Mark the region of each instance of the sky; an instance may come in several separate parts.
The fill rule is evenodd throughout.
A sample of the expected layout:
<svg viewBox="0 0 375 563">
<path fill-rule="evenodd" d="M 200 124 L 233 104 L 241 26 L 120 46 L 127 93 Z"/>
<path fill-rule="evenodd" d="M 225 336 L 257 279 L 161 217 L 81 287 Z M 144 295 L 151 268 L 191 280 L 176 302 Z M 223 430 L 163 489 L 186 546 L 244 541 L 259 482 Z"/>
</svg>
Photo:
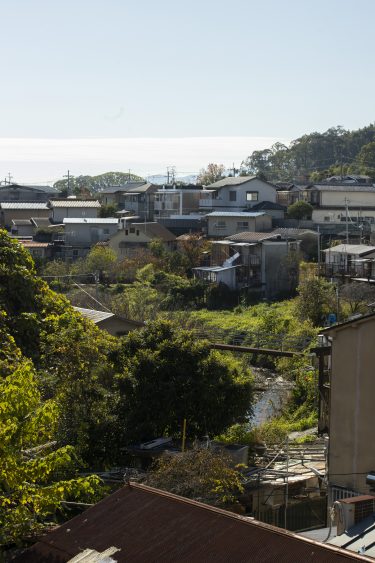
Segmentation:
<svg viewBox="0 0 375 563">
<path fill-rule="evenodd" d="M 336 124 L 352 130 L 374 121 L 373 93 L 375 85 L 373 42 L 374 0 L 315 0 L 311 2 L 292 0 L 198 0 L 137 0 L 1 0 L 0 56 L 2 75 L 0 114 L 0 178 L 10 172 L 18 180 L 47 180 L 60 177 L 70 167 L 73 174 L 102 172 L 116 168 L 145 174 L 163 172 L 166 165 L 176 165 L 178 171 L 195 172 L 212 161 L 238 165 L 252 150 L 269 146 L 278 139 L 287 142 L 311 131 L 323 131 Z"/>
</svg>

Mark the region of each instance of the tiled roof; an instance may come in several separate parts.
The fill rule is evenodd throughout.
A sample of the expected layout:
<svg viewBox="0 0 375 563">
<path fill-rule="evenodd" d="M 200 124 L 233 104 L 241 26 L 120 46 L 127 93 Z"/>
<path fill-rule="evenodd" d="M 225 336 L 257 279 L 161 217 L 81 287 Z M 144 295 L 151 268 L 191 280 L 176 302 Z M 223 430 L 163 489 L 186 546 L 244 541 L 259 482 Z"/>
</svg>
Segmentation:
<svg viewBox="0 0 375 563">
<path fill-rule="evenodd" d="M 63 208 L 67 207 L 72 208 L 97 208 L 101 207 L 99 201 L 95 200 L 87 200 L 67 199 L 53 200 L 53 199 L 49 201 L 49 206 L 52 208 Z"/>
<path fill-rule="evenodd" d="M 228 240 L 244 242 L 260 242 L 264 240 L 271 239 L 276 239 L 279 235 L 274 233 L 256 232 L 246 231 L 244 232 L 235 234 L 228 237 L 224 240 Z"/>
<path fill-rule="evenodd" d="M 142 186 L 146 185 L 146 182 L 142 181 L 138 182 L 130 182 L 125 184 L 121 186 L 110 186 L 97 193 L 102 194 L 114 194 L 118 192 L 126 192 L 130 190 L 131 189 L 138 188 Z M 148 184 L 149 186 L 152 184 Z"/>
<path fill-rule="evenodd" d="M 41 210 L 43 209 L 48 210 L 48 208 L 47 203 L 43 202 L 1 202 L 0 205 L 1 209 L 8 210 Z"/>
<path fill-rule="evenodd" d="M 134 228 L 139 230 L 151 238 L 159 239 L 165 242 L 175 241 L 176 236 L 172 233 L 165 227 L 161 224 L 156 222 L 150 222 L 148 223 L 133 223 L 129 224 L 127 228 Z"/>
<path fill-rule="evenodd" d="M 18 188 L 21 189 L 25 189 L 39 192 L 43 192 L 53 194 L 57 194 L 60 192 L 57 188 L 49 186 L 24 185 L 12 183 L 13 184 L 9 184 L 1 185 L 0 187 L 0 191 L 5 190 L 10 188 L 14 189 Z"/>
<path fill-rule="evenodd" d="M 371 185 L 363 185 L 353 184 L 337 185 L 326 184 L 324 185 L 314 185 L 309 189 L 318 191 L 341 192 L 362 192 L 375 193 L 375 188 Z"/>
<path fill-rule="evenodd" d="M 263 212 L 242 212 L 222 211 L 216 211 L 205 215 L 208 217 L 240 217 L 247 218 L 263 216 L 266 214 Z"/>
<path fill-rule="evenodd" d="M 235 177 L 227 177 L 219 180 L 209 185 L 208 188 L 220 188 L 226 186 L 235 186 L 240 185 L 253 180 L 256 179 L 256 176 L 239 176 Z"/>
<path fill-rule="evenodd" d="M 46 243 L 29 240 L 18 240 L 18 242 L 24 246 L 26 248 L 47 248 L 49 245 L 49 243 Z"/>
<path fill-rule="evenodd" d="M 306 234 L 311 234 L 317 236 L 318 236 L 318 232 L 311 229 L 298 228 L 286 227 L 280 227 L 273 230 L 271 234 L 278 234 L 286 237 L 291 236 L 300 236 Z"/>
<path fill-rule="evenodd" d="M 280 205 L 280 204 L 268 201 L 262 201 L 264 202 L 260 202 L 252 207 L 252 209 L 257 210 L 279 210 L 283 211 L 285 210 L 285 206 Z"/>
<path fill-rule="evenodd" d="M 76 517 L 43 536 L 38 542 L 15 559 L 17 563 L 64 563 L 88 549 L 101 553 L 111 547 L 118 548 L 113 557 L 119 563 L 135 562 L 140 563 L 243 563 L 252 561 L 259 563 L 322 563 L 348 563 L 352 561 L 372 561 L 355 553 L 312 540 L 258 521 L 189 499 L 139 484 L 130 483 L 105 498 Z"/>
</svg>

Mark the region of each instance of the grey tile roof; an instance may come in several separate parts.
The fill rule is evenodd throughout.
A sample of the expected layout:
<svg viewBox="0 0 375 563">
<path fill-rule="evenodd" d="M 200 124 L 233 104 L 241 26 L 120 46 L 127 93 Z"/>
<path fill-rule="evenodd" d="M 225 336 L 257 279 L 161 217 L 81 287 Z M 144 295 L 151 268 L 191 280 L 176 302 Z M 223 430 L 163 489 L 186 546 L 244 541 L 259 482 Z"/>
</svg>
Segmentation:
<svg viewBox="0 0 375 563">
<path fill-rule="evenodd" d="M 336 185 L 326 184 L 324 185 L 313 185 L 309 190 L 340 192 L 369 192 L 375 193 L 375 187 L 368 185 L 347 184 L 343 185 Z"/>
<path fill-rule="evenodd" d="M 233 186 L 240 185 L 253 180 L 256 179 L 256 176 L 239 176 L 235 177 L 227 177 L 217 181 L 209 185 L 208 188 L 220 188 L 226 186 Z"/>
<path fill-rule="evenodd" d="M 22 189 L 24 188 L 30 190 L 41 192 L 44 192 L 53 194 L 57 194 L 60 192 L 57 188 L 50 186 L 25 185 L 12 183 L 13 184 L 9 184 L 1 185 L 0 187 L 0 191 L 3 190 L 11 188 L 18 188 Z"/>
<path fill-rule="evenodd" d="M 154 238 L 159 239 L 165 242 L 169 242 L 173 241 L 177 238 L 174 234 L 161 224 L 156 222 L 151 222 L 147 223 L 135 223 L 129 224 L 129 228 L 133 228 L 138 229 L 146 235 L 150 236 L 150 238 Z"/>
<path fill-rule="evenodd" d="M 129 182 L 120 186 L 110 186 L 97 193 L 102 194 L 114 194 L 118 192 L 127 192 L 132 189 L 138 188 L 142 186 L 146 185 L 146 182 L 142 181 L 138 182 Z M 152 184 L 148 184 L 149 186 Z"/>
<path fill-rule="evenodd" d="M 254 210 L 279 210 L 283 211 L 285 210 L 285 206 L 280 205 L 280 204 L 268 201 L 263 201 L 251 207 Z"/>
<path fill-rule="evenodd" d="M 346 254 L 350 254 L 363 255 L 368 253 L 375 252 L 375 246 L 345 244 L 340 244 L 322 251 L 326 253 L 332 252 L 336 252 Z"/>
<path fill-rule="evenodd" d="M 98 200 L 89 200 L 67 199 L 57 199 L 55 200 L 53 199 L 49 201 L 49 206 L 52 208 L 100 208 L 101 206 Z"/>
<path fill-rule="evenodd" d="M 0 205 L 1 209 L 8 210 L 48 210 L 48 208 L 47 203 L 43 202 L 1 202 Z"/>
<path fill-rule="evenodd" d="M 244 231 L 246 232 L 239 233 L 226 237 L 225 241 L 226 240 L 238 241 L 243 242 L 260 242 L 264 240 L 271 239 L 277 239 L 278 235 L 274 233 L 256 232 Z"/>
</svg>

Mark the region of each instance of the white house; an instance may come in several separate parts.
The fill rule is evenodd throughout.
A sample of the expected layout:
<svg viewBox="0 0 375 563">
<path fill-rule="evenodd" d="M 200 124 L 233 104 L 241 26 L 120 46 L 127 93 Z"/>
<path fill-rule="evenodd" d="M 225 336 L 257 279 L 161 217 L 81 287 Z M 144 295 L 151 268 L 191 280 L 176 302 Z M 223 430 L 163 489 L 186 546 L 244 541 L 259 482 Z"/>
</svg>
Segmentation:
<svg viewBox="0 0 375 563">
<path fill-rule="evenodd" d="M 240 177 L 230 177 L 222 179 L 208 186 L 200 192 L 200 210 L 207 213 L 213 211 L 241 211 L 250 210 L 256 205 L 263 201 L 276 203 L 277 192 L 275 186 L 254 176 Z"/>
<path fill-rule="evenodd" d="M 375 277 L 375 246 L 372 246 L 360 244 L 356 245 L 350 244 L 340 244 L 322 251 L 325 257 L 325 270 L 327 275 L 337 274 L 348 274 L 356 277 L 359 276 L 368 279 Z"/>
<path fill-rule="evenodd" d="M 52 214 L 51 220 L 55 223 L 63 223 L 64 218 L 97 218 L 99 209 L 101 208 L 99 201 L 95 200 L 81 200 L 73 198 L 68 198 L 66 199 L 58 199 L 49 201 L 48 205 L 51 210 Z"/>
<path fill-rule="evenodd" d="M 115 218 L 87 218 L 66 218 L 62 220 L 65 228 L 65 245 L 84 247 L 88 248 L 97 243 L 108 241 L 118 231 L 119 221 Z"/>
<path fill-rule="evenodd" d="M 272 229 L 272 218 L 264 212 L 251 212 L 229 211 L 216 211 L 206 215 L 207 227 L 207 235 L 210 237 L 223 237 L 246 231 L 264 231 Z"/>
</svg>

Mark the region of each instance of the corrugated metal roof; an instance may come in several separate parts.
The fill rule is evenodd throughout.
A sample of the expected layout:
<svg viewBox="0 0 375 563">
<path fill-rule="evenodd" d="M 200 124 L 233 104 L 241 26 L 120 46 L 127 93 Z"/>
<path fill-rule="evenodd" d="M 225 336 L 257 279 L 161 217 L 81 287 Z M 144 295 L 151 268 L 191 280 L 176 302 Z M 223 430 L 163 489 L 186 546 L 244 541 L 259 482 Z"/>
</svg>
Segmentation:
<svg viewBox="0 0 375 563">
<path fill-rule="evenodd" d="M 86 200 L 66 199 L 63 200 L 50 200 L 48 205 L 52 208 L 91 208 L 97 208 L 102 207 L 98 200 Z"/>
<path fill-rule="evenodd" d="M 119 223 L 119 219 L 115 218 L 64 218 L 63 221 L 64 224 L 93 224 L 106 225 L 117 224 Z"/>
<path fill-rule="evenodd" d="M 370 253 L 375 252 L 375 246 L 361 245 L 344 244 L 340 244 L 330 248 L 323 250 L 324 253 L 330 253 L 330 252 L 347 254 L 364 255 Z"/>
<path fill-rule="evenodd" d="M 106 312 L 95 310 L 83 308 L 75 307 L 73 307 L 75 311 L 79 312 L 80 314 L 86 318 L 87 318 L 92 321 L 96 324 L 101 322 L 102 321 L 115 316 L 114 314 L 110 312 Z"/>
<path fill-rule="evenodd" d="M 1 209 L 8 210 L 39 210 L 43 209 L 48 210 L 48 208 L 47 203 L 43 202 L 1 202 L 0 205 Z"/>
<path fill-rule="evenodd" d="M 241 212 L 227 211 L 216 211 L 205 215 L 208 217 L 240 217 L 249 218 L 263 216 L 267 214 L 263 212 Z"/>
<path fill-rule="evenodd" d="M 245 563 L 253 561 L 257 563 L 345 563 L 351 561 L 372 561 L 357 554 L 311 540 L 269 525 L 185 498 L 139 484 L 131 483 L 106 498 L 80 515 L 44 536 L 40 541 L 15 559 L 19 562 L 32 563 L 64 563 L 88 548 L 101 552 L 113 546 L 119 549 L 114 558 L 119 563 Z"/>
</svg>

